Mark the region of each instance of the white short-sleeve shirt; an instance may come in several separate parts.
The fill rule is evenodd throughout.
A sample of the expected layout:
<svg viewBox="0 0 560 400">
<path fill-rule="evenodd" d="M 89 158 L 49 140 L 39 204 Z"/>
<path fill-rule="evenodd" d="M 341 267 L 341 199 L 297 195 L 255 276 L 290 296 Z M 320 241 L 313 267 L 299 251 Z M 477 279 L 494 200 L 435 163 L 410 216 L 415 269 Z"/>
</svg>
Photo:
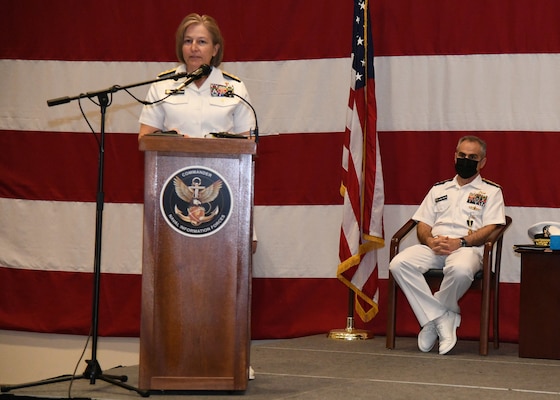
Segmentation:
<svg viewBox="0 0 560 400">
<path fill-rule="evenodd" d="M 203 137 L 209 133 L 218 132 L 240 133 L 249 131 L 254 128 L 256 124 L 253 112 L 247 103 L 235 96 L 229 98 L 224 95 L 228 90 L 250 102 L 249 94 L 244 84 L 233 76 L 224 73 L 219 68 L 212 68 L 211 72 L 202 86 L 198 88 L 195 83 L 191 83 L 178 93 L 173 94 L 162 101 L 154 104 L 144 106 L 139 119 L 140 123 L 164 130 L 176 130 L 180 133 L 187 134 L 192 137 Z M 180 86 L 185 79 L 174 80 L 169 79 L 152 83 L 145 101 L 152 102 L 165 98 L 172 91 Z M 176 69 L 175 73 L 182 73 L 186 71 L 185 66 L 181 65 Z"/>
<path fill-rule="evenodd" d="M 475 231 L 485 226 L 493 224 L 505 224 L 505 207 L 501 187 L 493 182 L 483 179 L 479 175 L 471 183 L 460 186 L 455 178 L 435 184 L 431 189 L 412 218 L 417 221 L 423 222 L 431 226 L 433 236 L 448 236 L 452 238 L 460 238 L 468 235 L 470 231 Z"/>
</svg>

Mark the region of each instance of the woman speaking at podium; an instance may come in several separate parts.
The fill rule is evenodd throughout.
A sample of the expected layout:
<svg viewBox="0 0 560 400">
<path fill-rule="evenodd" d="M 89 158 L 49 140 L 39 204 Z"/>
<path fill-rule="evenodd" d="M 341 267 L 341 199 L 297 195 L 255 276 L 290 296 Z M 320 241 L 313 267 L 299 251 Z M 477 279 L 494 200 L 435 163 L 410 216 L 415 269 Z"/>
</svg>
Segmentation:
<svg viewBox="0 0 560 400">
<path fill-rule="evenodd" d="M 146 98 L 148 104 L 144 105 L 139 119 L 140 125 L 139 137 L 159 131 L 174 131 L 186 137 L 204 137 L 211 133 L 230 133 L 248 135 L 255 122 L 252 110 L 239 97 L 250 103 L 249 95 L 244 83 L 234 76 L 222 71 L 218 68 L 223 59 L 224 41 L 216 21 L 210 16 L 193 13 L 186 16 L 180 24 L 176 33 L 176 54 L 181 65 L 174 69 L 160 74 L 161 78 L 172 75 L 188 73 L 186 79 L 166 79 L 152 84 Z"/>
</svg>

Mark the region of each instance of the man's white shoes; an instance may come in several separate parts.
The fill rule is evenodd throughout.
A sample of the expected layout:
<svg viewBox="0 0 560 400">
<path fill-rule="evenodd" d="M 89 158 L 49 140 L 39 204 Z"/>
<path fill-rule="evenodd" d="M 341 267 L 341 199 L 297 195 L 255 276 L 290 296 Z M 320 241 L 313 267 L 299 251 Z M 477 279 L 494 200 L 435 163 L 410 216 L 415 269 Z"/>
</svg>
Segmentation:
<svg viewBox="0 0 560 400">
<path fill-rule="evenodd" d="M 460 324 L 461 318 L 460 314 L 451 311 L 447 311 L 447 312 L 435 320 L 435 323 L 437 330 L 439 338 L 439 354 L 442 355 L 446 354 L 454 348 L 457 342 L 457 338 L 456 331 Z"/>
<path fill-rule="evenodd" d="M 435 344 L 438 338 L 438 334 L 436 326 L 434 321 L 430 321 L 423 327 L 418 336 L 418 345 L 419 349 L 423 352 L 427 352 L 431 351 Z"/>
<path fill-rule="evenodd" d="M 418 336 L 418 346 L 421 351 L 428 352 L 433 348 L 438 338 L 439 338 L 439 354 L 442 355 L 446 354 L 454 348 L 457 342 L 456 329 L 460 326 L 461 315 L 448 310 L 446 313 L 434 320 L 429 322 L 423 327 Z"/>
</svg>

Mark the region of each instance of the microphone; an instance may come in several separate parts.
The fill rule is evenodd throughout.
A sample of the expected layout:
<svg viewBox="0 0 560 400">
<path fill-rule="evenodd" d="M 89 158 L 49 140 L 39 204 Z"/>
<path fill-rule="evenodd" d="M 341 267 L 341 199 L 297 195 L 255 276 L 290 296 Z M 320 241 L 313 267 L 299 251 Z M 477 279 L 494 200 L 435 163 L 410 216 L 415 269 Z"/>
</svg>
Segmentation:
<svg viewBox="0 0 560 400">
<path fill-rule="evenodd" d="M 198 79 L 204 76 L 206 76 L 210 74 L 212 68 L 208 65 L 207 64 L 203 64 L 197 69 L 191 73 L 186 75 L 187 78 L 194 78 L 194 80 Z"/>
<path fill-rule="evenodd" d="M 191 81 L 201 78 L 201 77 L 209 75 L 212 69 L 209 65 L 203 64 L 197 69 L 191 73 L 186 72 L 180 73 L 175 73 L 176 69 L 165 71 L 159 74 L 158 77 L 159 80 L 165 80 L 170 79 L 177 80 L 185 77 L 188 78 L 193 78 Z"/>
<path fill-rule="evenodd" d="M 178 79 L 186 76 L 187 78 L 182 84 L 172 91 L 174 93 L 178 92 L 187 86 L 191 83 L 205 76 L 209 75 L 212 69 L 209 65 L 203 64 L 197 69 L 191 73 L 185 73 L 177 74 L 174 80 L 178 80 Z"/>
<path fill-rule="evenodd" d="M 233 90 L 227 90 L 225 94 L 225 97 L 231 97 L 229 98 L 237 97 L 243 101 L 244 103 L 248 105 L 253 112 L 255 120 L 255 127 L 254 129 L 250 134 L 255 136 L 255 143 L 258 143 L 259 139 L 259 132 L 258 125 L 257 116 L 256 112 L 254 108 L 247 100 L 233 92 Z"/>
</svg>

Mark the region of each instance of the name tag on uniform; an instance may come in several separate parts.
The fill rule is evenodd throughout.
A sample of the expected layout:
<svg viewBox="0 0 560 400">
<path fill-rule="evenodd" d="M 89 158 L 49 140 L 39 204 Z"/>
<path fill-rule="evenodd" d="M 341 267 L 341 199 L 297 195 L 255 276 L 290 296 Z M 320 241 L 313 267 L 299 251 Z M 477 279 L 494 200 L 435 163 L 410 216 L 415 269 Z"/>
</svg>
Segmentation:
<svg viewBox="0 0 560 400">
<path fill-rule="evenodd" d="M 435 199 L 435 203 L 437 203 L 441 201 L 447 200 L 448 196 L 446 195 L 444 195 Z"/>
<path fill-rule="evenodd" d="M 176 95 L 183 94 L 185 93 L 185 89 L 178 89 L 180 90 L 172 89 L 167 89 L 165 92 L 166 95 Z"/>
</svg>

